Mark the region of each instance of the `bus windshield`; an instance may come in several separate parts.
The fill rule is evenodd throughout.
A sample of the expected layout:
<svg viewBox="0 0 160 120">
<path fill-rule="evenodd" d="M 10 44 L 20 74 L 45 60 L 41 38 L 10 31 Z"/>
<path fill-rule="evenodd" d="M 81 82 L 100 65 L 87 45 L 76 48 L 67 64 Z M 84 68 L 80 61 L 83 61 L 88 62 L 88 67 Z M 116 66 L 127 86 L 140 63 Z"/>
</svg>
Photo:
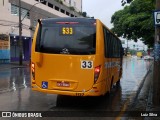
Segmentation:
<svg viewBox="0 0 160 120">
<path fill-rule="evenodd" d="M 86 55 L 95 54 L 96 40 L 96 27 L 93 25 L 89 25 L 71 24 L 43 24 L 39 29 L 36 44 L 36 51 L 38 52 L 54 54 L 65 54 L 82 55 Z"/>
</svg>

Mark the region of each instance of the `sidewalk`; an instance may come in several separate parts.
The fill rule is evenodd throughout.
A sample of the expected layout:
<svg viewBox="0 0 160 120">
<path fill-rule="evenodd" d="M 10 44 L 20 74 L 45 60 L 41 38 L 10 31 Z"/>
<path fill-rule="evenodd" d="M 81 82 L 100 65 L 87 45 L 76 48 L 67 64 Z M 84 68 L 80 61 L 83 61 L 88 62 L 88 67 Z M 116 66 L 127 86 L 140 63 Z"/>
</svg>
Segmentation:
<svg viewBox="0 0 160 120">
<path fill-rule="evenodd" d="M 158 117 L 145 117 L 145 119 L 143 120 L 160 120 L 160 106 L 157 106 L 153 105 L 152 98 L 154 93 L 153 92 L 153 64 L 151 70 L 152 75 L 150 79 L 150 85 L 148 95 L 147 103 L 146 107 L 146 111 L 148 111 L 152 113 L 152 112 L 155 113 L 153 112 L 158 113 Z"/>
<path fill-rule="evenodd" d="M 141 113 L 139 117 L 127 117 L 127 120 L 133 119 L 134 120 L 160 120 L 160 106 L 154 106 L 152 102 L 153 90 L 153 84 L 152 86 L 153 78 L 153 64 L 152 64 L 148 72 L 144 78 L 143 83 L 141 84 L 136 96 L 135 97 L 132 103 L 132 104 L 129 105 L 128 110 L 129 111 L 138 111 L 143 113 L 147 112 L 145 113 L 154 113 L 158 115 L 158 117 L 150 117 L 146 116 L 148 117 L 141 116 Z"/>
<path fill-rule="evenodd" d="M 17 68 L 24 67 L 29 67 L 30 65 L 29 61 L 23 61 L 23 64 L 21 65 L 19 65 L 19 62 L 14 62 L 8 63 L 0 64 L 0 71 L 7 69 Z"/>
</svg>

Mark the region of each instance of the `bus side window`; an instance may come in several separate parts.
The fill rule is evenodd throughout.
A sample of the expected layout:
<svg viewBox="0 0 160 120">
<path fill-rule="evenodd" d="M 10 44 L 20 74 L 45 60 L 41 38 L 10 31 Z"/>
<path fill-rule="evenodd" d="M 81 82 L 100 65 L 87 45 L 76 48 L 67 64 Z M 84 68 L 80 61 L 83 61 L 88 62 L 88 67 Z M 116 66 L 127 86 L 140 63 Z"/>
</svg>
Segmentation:
<svg viewBox="0 0 160 120">
<path fill-rule="evenodd" d="M 105 28 L 104 29 L 104 39 L 105 37 L 104 41 L 105 53 L 105 57 L 107 58 L 111 57 L 111 53 L 110 55 L 111 51 L 111 46 L 110 48 L 111 42 L 111 35 L 109 31 Z"/>
<path fill-rule="evenodd" d="M 113 35 L 111 35 L 110 44 L 110 56 L 111 58 L 114 57 L 114 42 Z"/>
<path fill-rule="evenodd" d="M 107 35 L 105 27 L 103 30 L 104 30 L 104 49 L 105 57 L 107 57 Z"/>
<path fill-rule="evenodd" d="M 110 49 L 111 37 L 110 33 L 107 31 L 107 57 L 110 58 Z"/>
</svg>

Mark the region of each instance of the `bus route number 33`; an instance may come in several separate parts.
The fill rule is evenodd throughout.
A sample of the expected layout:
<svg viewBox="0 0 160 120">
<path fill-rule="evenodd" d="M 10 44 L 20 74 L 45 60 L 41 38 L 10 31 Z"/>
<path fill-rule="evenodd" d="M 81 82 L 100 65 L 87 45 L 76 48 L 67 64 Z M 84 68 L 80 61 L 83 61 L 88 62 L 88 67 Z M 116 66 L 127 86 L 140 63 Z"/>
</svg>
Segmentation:
<svg viewBox="0 0 160 120">
<path fill-rule="evenodd" d="M 87 61 L 83 60 L 85 61 L 81 61 L 81 68 L 84 69 L 92 69 L 93 67 L 93 61 Z"/>
</svg>

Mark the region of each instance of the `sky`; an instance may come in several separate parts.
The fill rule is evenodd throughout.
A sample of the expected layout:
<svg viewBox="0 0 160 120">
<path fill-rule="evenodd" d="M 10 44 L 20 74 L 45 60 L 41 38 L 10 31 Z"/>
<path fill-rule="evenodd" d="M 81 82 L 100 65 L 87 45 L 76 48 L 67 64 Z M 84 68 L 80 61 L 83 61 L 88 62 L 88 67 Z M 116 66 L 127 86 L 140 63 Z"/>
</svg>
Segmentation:
<svg viewBox="0 0 160 120">
<path fill-rule="evenodd" d="M 82 0 L 82 10 L 83 12 L 87 12 L 87 15 L 91 17 L 93 17 L 97 19 L 99 19 L 110 29 L 114 26 L 109 22 L 111 22 L 111 18 L 114 13 L 119 10 L 123 9 L 123 6 L 121 6 L 121 0 Z M 139 41 L 136 43 L 132 41 L 129 41 L 128 44 L 130 48 L 133 48 L 133 45 L 135 45 L 139 47 L 141 49 L 143 49 L 142 45 L 143 47 L 144 43 L 143 45 L 143 42 Z M 125 40 L 125 44 L 124 47 L 126 47 L 127 41 L 125 39 L 121 38 L 119 39 L 124 40 Z M 145 48 L 146 50 L 147 48 L 148 47 L 144 46 Z"/>
<path fill-rule="evenodd" d="M 87 16 L 88 15 L 91 17 L 95 16 L 94 17 L 94 18 L 99 19 L 109 28 L 112 28 L 112 26 L 110 22 L 111 20 L 111 16 L 117 11 L 124 8 L 123 7 L 122 5 L 121 7 L 121 0 L 82 0 L 82 10 L 83 12 L 87 12 Z"/>
</svg>

